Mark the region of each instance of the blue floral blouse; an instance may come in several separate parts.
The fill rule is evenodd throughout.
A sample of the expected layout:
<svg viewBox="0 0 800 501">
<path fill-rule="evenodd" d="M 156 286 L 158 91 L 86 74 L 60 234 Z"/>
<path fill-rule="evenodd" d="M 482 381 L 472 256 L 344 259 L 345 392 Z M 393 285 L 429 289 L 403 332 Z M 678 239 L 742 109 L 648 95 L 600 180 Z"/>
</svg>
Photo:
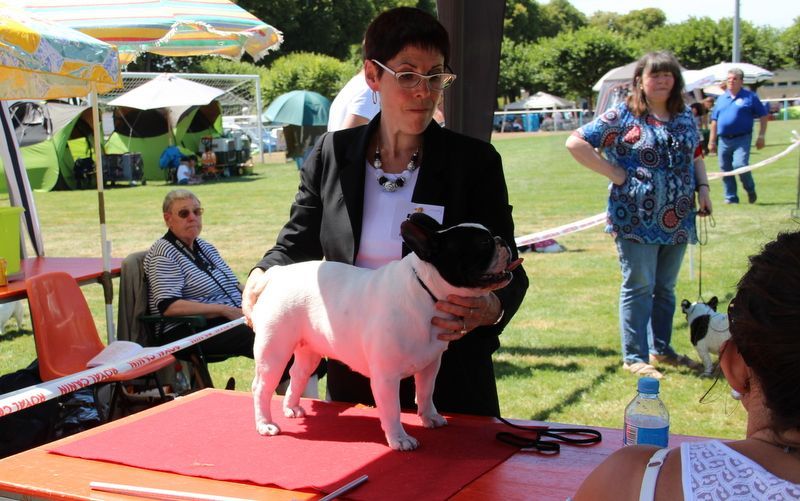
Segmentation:
<svg viewBox="0 0 800 501">
<path fill-rule="evenodd" d="M 670 244 L 696 243 L 694 194 L 695 188 L 694 158 L 700 140 L 689 107 L 665 123 L 648 114 L 637 118 L 623 102 L 574 132 L 603 153 L 609 162 L 627 169 L 627 180 L 620 186 L 610 184 L 606 231 L 617 237 L 648 244 Z"/>
</svg>

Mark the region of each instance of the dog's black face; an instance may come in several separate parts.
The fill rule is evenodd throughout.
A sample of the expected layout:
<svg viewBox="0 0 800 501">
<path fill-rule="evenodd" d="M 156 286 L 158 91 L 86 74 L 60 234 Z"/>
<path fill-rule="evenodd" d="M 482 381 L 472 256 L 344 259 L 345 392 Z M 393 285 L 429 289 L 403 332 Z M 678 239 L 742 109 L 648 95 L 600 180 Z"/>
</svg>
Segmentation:
<svg viewBox="0 0 800 501">
<path fill-rule="evenodd" d="M 718 299 L 715 295 L 706 303 L 699 302 L 695 303 L 691 303 L 685 299 L 681 302 L 682 312 L 686 315 L 690 330 L 690 340 L 694 346 L 707 335 L 710 321 L 711 314 L 717 311 Z"/>
<path fill-rule="evenodd" d="M 511 249 L 501 237 L 494 237 L 489 230 L 478 224 L 463 224 L 445 229 L 432 218 L 422 213 L 415 213 L 401 224 L 401 234 L 406 244 L 421 259 L 432 264 L 445 281 L 456 287 L 495 289 L 505 286 L 511 279 L 511 272 L 520 264 L 521 260 L 512 261 Z"/>
</svg>

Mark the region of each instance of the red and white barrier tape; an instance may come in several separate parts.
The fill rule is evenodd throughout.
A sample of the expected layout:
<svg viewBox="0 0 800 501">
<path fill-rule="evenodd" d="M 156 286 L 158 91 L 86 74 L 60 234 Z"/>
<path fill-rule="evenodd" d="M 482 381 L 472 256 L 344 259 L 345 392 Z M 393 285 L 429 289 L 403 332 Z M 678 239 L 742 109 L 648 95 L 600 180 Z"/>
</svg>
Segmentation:
<svg viewBox="0 0 800 501">
<path fill-rule="evenodd" d="M 606 214 L 605 212 L 571 223 L 554 228 L 514 238 L 517 247 L 528 245 L 554 238 L 560 236 L 579 231 L 605 223 L 606 219 Z"/>
<path fill-rule="evenodd" d="M 28 387 L 0 396 L 0 418 L 77 390 L 106 380 L 115 375 L 139 368 L 144 365 L 201 342 L 243 323 L 245 319 L 242 317 L 237 319 L 162 346 L 157 351 L 149 352 L 145 355 L 136 355 L 120 361 L 91 368 L 81 372 Z"/>
<path fill-rule="evenodd" d="M 517 247 L 530 245 L 557 237 L 572 233 L 605 223 L 606 219 L 606 212 L 554 228 L 518 237 L 515 238 L 515 243 Z M 717 179 L 728 176 L 733 176 L 759 168 L 774 162 L 787 155 L 792 151 L 800 146 L 800 138 L 795 134 L 794 142 L 786 149 L 782 152 L 774 156 L 752 165 L 744 166 L 729 172 L 714 172 L 708 173 L 708 179 Z"/>
<path fill-rule="evenodd" d="M 764 166 L 776 161 L 781 158 L 787 155 L 792 151 L 800 146 L 800 140 L 795 139 L 793 143 L 782 152 L 761 161 L 755 164 L 744 166 L 731 171 L 725 172 L 716 171 L 708 173 L 708 179 L 715 179 L 738 175 Z"/>
</svg>

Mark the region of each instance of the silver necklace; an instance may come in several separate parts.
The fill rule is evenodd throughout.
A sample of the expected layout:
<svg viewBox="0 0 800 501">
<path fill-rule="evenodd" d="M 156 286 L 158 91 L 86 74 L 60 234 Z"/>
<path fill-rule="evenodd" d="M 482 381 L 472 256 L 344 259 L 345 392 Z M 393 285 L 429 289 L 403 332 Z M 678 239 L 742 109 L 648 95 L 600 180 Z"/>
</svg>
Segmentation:
<svg viewBox="0 0 800 501">
<path fill-rule="evenodd" d="M 417 163 L 419 154 L 419 148 L 413 153 L 410 160 L 407 165 L 405 170 L 393 179 L 389 179 L 386 174 L 382 169 L 382 163 L 380 149 L 379 145 L 375 151 L 375 157 L 373 166 L 376 172 L 376 178 L 379 185 L 387 192 L 394 192 L 403 187 L 411 175 L 419 166 Z"/>
</svg>

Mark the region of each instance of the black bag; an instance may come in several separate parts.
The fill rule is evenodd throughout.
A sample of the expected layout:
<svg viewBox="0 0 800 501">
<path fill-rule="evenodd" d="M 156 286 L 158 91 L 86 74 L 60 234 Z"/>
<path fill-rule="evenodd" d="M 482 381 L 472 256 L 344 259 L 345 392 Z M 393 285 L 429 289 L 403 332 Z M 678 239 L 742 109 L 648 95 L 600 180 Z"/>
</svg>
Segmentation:
<svg viewBox="0 0 800 501">
<path fill-rule="evenodd" d="M 79 158 L 75 160 L 73 172 L 77 185 L 79 189 L 90 188 L 92 183 L 92 179 L 95 174 L 95 164 L 92 158 Z"/>
<path fill-rule="evenodd" d="M 0 418 L 0 457 L 11 455 L 45 443 L 49 441 L 60 412 L 59 405 L 56 400 L 51 400 Z M 6 375 L 0 376 L 0 394 L 4 394 L 30 386 L 41 383 L 38 368 L 38 361 L 34 360 L 28 367 Z"/>
</svg>

